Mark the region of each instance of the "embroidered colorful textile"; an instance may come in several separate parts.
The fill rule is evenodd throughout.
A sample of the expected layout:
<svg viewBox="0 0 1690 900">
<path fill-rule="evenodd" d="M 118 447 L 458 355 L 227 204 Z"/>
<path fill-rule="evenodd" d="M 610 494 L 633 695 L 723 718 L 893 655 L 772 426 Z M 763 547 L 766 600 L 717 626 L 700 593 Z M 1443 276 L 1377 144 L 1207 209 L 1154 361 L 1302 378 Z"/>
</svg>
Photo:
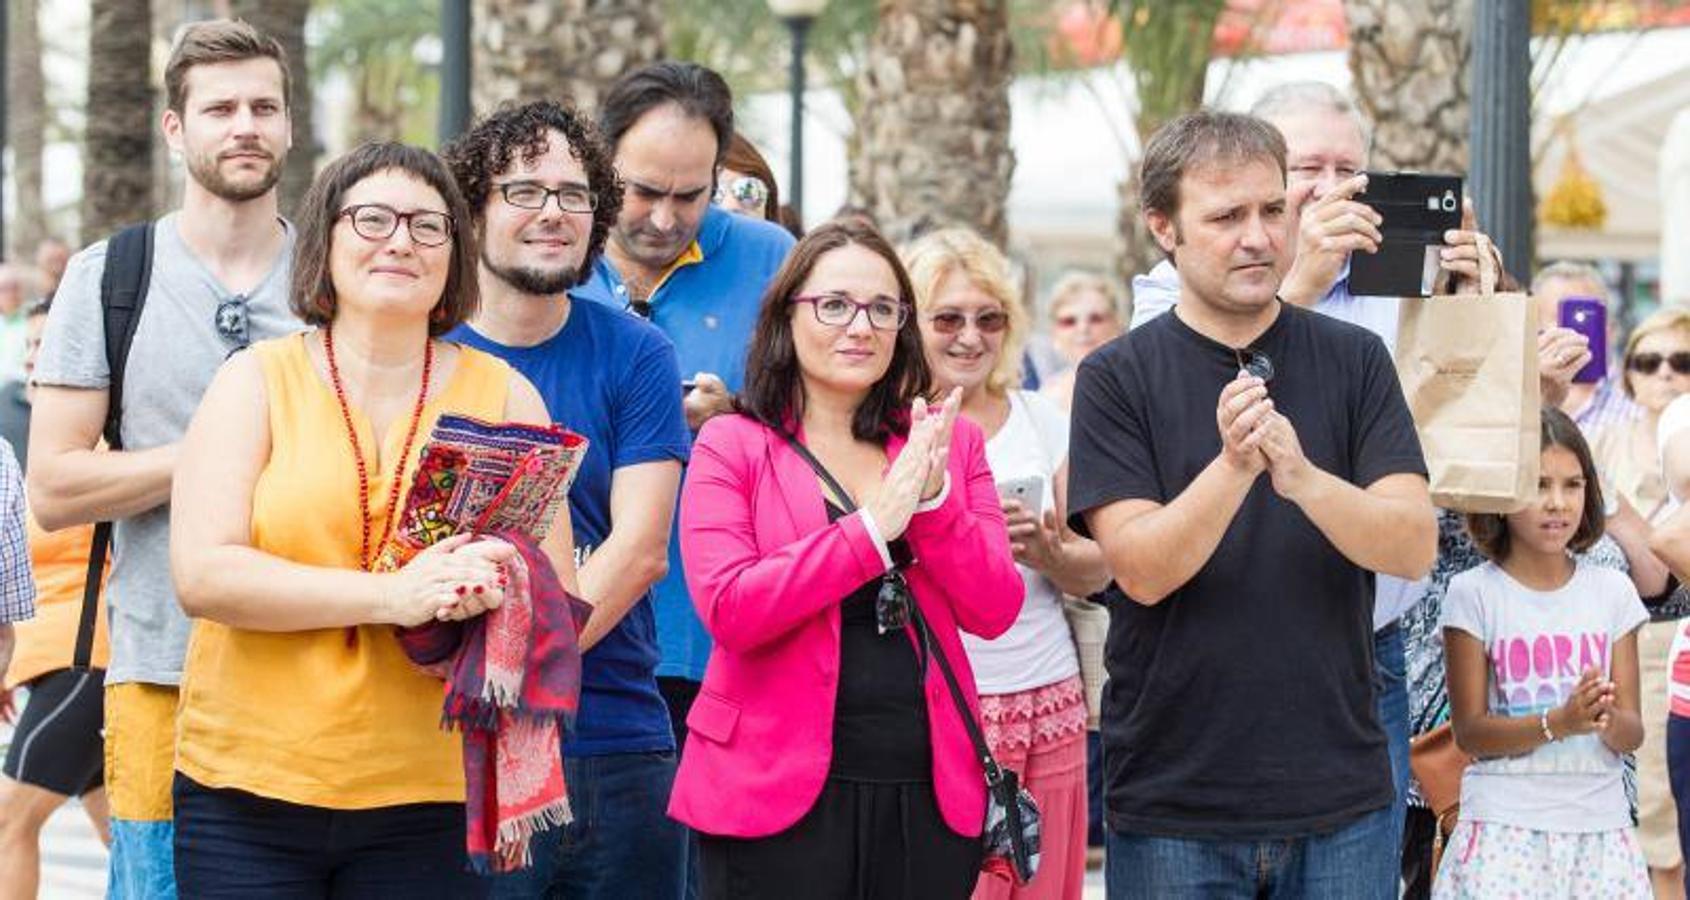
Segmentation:
<svg viewBox="0 0 1690 900">
<path fill-rule="evenodd" d="M 561 756 L 562 737 L 580 703 L 581 663 L 577 635 L 591 607 L 566 593 L 539 545 L 556 517 L 589 442 L 562 427 L 488 422 L 464 416 L 441 415 L 423 449 L 398 525 L 379 556 L 376 571 L 397 571 L 426 547 L 455 534 L 491 534 L 516 548 L 501 606 L 468 622 L 438 622 L 397 632 L 411 661 L 447 681 L 442 726 L 463 732 L 468 854 L 472 867 L 481 872 L 506 872 L 529 865 L 529 836 L 570 820 Z"/>
<path fill-rule="evenodd" d="M 393 538 L 385 545 L 374 570 L 394 571 L 427 546 L 458 533 L 518 532 L 542 540 L 563 503 L 588 443 L 584 437 L 557 426 L 542 427 L 515 423 L 495 424 L 465 416 L 444 415 L 439 418 L 424 448 Z"/>
<path fill-rule="evenodd" d="M 567 823 L 571 819 L 561 755 L 562 738 L 579 706 L 581 656 L 577 636 L 591 609 L 585 602 L 565 592 L 549 560 L 533 538 L 519 533 L 502 533 L 495 538 L 510 543 L 518 553 L 506 567 L 508 579 L 502 604 L 484 615 L 461 622 L 439 622 L 397 631 L 401 645 L 414 663 L 446 680 L 442 726 L 463 733 L 466 792 L 467 850 L 471 866 L 478 872 L 505 872 L 529 866 L 529 839 L 534 833 Z"/>
</svg>

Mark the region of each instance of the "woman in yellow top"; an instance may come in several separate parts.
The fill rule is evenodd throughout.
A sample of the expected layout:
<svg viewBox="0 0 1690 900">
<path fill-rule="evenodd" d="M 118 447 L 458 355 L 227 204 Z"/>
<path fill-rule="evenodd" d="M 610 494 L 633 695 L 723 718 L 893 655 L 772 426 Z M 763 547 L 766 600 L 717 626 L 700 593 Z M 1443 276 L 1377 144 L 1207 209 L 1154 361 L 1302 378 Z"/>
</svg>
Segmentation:
<svg viewBox="0 0 1690 900">
<path fill-rule="evenodd" d="M 391 143 L 362 145 L 323 170 L 301 205 L 292 281 L 292 308 L 314 331 L 262 343 L 232 357 L 212 383 L 183 442 L 173 493 L 172 567 L 181 604 L 196 619 L 182 682 L 174 785 L 177 881 L 182 897 L 315 896 L 473 897 L 486 889 L 467 869 L 460 736 L 440 730 L 443 684 L 411 664 L 392 629 L 481 614 L 497 601 L 508 545 L 447 539 L 393 574 L 368 571 L 401 509 L 421 445 L 442 413 L 537 423 L 549 421 L 542 399 L 522 377 L 488 354 L 436 340 L 475 310 L 477 257 L 464 202 L 447 168 L 428 151 Z M 567 589 L 576 590 L 566 507 L 543 545 Z"/>
</svg>

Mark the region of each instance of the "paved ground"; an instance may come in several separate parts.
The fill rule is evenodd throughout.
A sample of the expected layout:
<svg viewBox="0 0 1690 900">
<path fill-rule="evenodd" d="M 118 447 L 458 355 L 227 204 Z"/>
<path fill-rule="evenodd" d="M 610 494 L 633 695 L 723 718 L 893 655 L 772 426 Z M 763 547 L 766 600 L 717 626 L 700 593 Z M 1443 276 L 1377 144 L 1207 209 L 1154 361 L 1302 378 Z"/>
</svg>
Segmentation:
<svg viewBox="0 0 1690 900">
<path fill-rule="evenodd" d="M 67 804 L 50 821 L 43 835 L 43 877 L 40 896 L 43 900 L 75 900 L 103 897 L 105 892 L 107 857 L 106 852 L 79 805 Z"/>
</svg>

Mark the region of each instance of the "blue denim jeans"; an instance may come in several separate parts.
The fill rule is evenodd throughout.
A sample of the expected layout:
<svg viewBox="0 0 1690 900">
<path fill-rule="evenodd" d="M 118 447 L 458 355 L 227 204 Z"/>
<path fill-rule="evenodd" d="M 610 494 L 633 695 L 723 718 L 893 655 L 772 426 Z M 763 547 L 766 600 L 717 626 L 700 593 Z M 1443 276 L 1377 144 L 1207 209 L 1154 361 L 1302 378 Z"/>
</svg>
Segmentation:
<svg viewBox="0 0 1690 900">
<path fill-rule="evenodd" d="M 115 818 L 110 819 L 111 840 L 108 865 L 108 900 L 176 900 L 177 895 L 173 856 L 174 829 L 171 821 L 131 821 Z"/>
<path fill-rule="evenodd" d="M 666 815 L 676 769 L 676 756 L 672 751 L 565 758 L 565 772 L 574 819 L 569 825 L 539 833 L 532 842 L 533 866 L 521 872 L 491 878 L 494 898 L 556 898 L 560 900 L 648 900 L 681 900 L 686 889 L 687 829 Z"/>
<path fill-rule="evenodd" d="M 1392 828 L 1387 838 L 1393 858 L 1400 858 L 1407 808 L 1406 798 L 1410 777 L 1408 719 L 1408 696 L 1406 682 L 1406 666 L 1403 632 L 1396 622 L 1375 633 L 1374 639 L 1376 704 L 1379 720 L 1387 738 L 1394 795 L 1392 806 Z"/>
<path fill-rule="evenodd" d="M 1333 832 L 1286 839 L 1260 840 L 1215 840 L 1165 837 L 1108 831 L 1106 879 L 1109 900 L 1135 900 L 1139 898 L 1208 900 L 1270 898 L 1331 898 L 1335 900 L 1391 900 L 1397 896 L 1396 856 L 1378 852 L 1392 830 L 1393 808 L 1383 807 Z"/>
</svg>

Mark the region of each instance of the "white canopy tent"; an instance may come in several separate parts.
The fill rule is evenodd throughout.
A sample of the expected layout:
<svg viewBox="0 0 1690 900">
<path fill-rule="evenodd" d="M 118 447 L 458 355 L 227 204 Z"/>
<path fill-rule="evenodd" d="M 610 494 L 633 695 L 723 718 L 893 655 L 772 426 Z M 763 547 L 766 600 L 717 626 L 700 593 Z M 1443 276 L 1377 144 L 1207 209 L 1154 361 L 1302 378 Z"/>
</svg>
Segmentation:
<svg viewBox="0 0 1690 900">
<path fill-rule="evenodd" d="M 1685 107 L 1673 117 L 1660 152 L 1659 205 L 1662 212 L 1659 252 L 1661 296 L 1665 302 L 1681 306 L 1690 306 L 1690 107 Z"/>
</svg>

